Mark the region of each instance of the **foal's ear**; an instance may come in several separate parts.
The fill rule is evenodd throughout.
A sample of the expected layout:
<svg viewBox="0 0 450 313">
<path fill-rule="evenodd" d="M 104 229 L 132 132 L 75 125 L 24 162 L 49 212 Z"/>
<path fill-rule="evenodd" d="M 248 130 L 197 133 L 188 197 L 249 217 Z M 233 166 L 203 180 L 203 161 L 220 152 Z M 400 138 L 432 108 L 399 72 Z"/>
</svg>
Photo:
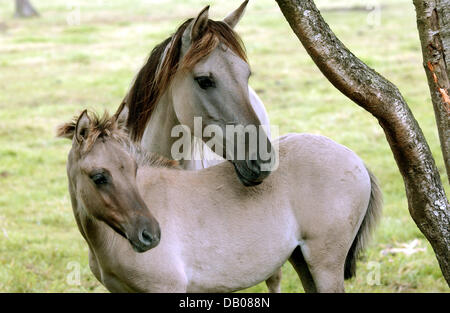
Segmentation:
<svg viewBox="0 0 450 313">
<path fill-rule="evenodd" d="M 129 111 L 128 107 L 126 104 L 126 98 L 125 98 L 119 107 L 117 111 L 114 115 L 114 117 L 117 123 L 118 127 L 122 129 L 125 128 L 127 123 Z"/>
<path fill-rule="evenodd" d="M 238 23 L 242 17 L 248 4 L 249 0 L 245 0 L 240 6 L 240 7 L 235 10 L 225 17 L 224 22 L 230 26 L 232 28 L 234 28 Z"/>
<path fill-rule="evenodd" d="M 191 24 L 190 36 L 191 42 L 192 42 L 202 37 L 206 28 L 208 22 L 209 16 L 209 10 L 210 6 L 208 5 L 199 13 L 197 17 Z"/>
<path fill-rule="evenodd" d="M 80 143 L 87 138 L 88 134 L 88 132 L 91 121 L 88 115 L 87 110 L 84 110 L 81 114 L 76 124 L 75 131 L 75 137 L 78 143 Z"/>
</svg>

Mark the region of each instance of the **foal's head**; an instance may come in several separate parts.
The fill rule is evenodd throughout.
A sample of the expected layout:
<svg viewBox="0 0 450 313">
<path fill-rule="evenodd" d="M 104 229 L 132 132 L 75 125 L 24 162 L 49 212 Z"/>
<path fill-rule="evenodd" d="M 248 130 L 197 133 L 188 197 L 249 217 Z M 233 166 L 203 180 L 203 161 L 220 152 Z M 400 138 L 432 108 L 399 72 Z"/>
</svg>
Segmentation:
<svg viewBox="0 0 450 313">
<path fill-rule="evenodd" d="M 136 183 L 137 161 L 132 157 L 133 152 L 127 135 L 119 126 L 115 117 L 109 118 L 106 114 L 101 118 L 95 115 L 89 115 L 85 110 L 78 118 L 59 127 L 57 136 L 71 139 L 73 143 L 69 156 L 67 166 L 69 181 L 69 188 L 74 208 L 78 213 L 104 222 L 130 242 L 135 251 L 144 252 L 158 245 L 160 238 L 160 231 L 159 224 L 150 212 L 138 191 Z"/>
</svg>

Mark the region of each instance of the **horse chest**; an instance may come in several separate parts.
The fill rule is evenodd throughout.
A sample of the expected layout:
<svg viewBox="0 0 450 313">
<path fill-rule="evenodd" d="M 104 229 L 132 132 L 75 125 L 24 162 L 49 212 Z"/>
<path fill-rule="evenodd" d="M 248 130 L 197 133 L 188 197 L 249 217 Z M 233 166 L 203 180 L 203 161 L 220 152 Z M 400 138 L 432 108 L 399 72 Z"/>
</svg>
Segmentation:
<svg viewBox="0 0 450 313">
<path fill-rule="evenodd" d="M 132 250 L 127 253 L 110 253 L 98 256 L 102 260 L 98 265 L 100 268 L 101 276 L 100 280 L 107 289 L 113 292 L 185 292 L 186 288 L 186 280 L 181 266 L 177 262 L 170 259 L 165 259 L 161 261 L 159 256 L 155 253 L 151 254 L 152 251 L 137 256 Z"/>
</svg>

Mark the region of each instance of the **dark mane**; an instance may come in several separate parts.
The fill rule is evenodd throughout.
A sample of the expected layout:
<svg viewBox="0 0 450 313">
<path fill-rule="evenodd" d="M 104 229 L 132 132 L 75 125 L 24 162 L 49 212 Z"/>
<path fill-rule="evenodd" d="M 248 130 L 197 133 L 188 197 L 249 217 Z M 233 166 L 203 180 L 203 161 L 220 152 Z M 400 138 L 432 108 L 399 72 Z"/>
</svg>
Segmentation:
<svg viewBox="0 0 450 313">
<path fill-rule="evenodd" d="M 202 37 L 193 42 L 189 50 L 180 63 L 179 61 L 183 34 L 193 19 L 187 19 L 177 30 L 175 34 L 165 40 L 153 49 L 146 63 L 140 70 L 128 95 L 124 100 L 128 106 L 129 112 L 127 123 L 127 127 L 130 131 L 131 138 L 135 141 L 139 141 L 142 137 L 147 124 L 160 98 L 169 86 L 175 73 L 179 70 L 190 70 L 194 66 L 203 58 L 210 54 L 217 46 L 220 42 L 226 45 L 243 60 L 247 61 L 245 50 L 242 42 L 240 38 L 225 22 L 209 20 Z M 169 44 L 171 43 L 163 62 L 160 67 L 161 70 L 157 73 L 158 68 L 161 58 Z"/>
</svg>

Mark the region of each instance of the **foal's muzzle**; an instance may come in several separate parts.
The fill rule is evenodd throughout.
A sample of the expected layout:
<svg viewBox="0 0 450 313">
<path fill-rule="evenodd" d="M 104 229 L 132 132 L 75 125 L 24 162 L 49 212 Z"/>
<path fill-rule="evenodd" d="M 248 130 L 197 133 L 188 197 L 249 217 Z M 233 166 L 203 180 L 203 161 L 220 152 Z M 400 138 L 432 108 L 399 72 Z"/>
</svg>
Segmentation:
<svg viewBox="0 0 450 313">
<path fill-rule="evenodd" d="M 159 225 L 156 221 L 147 221 L 143 218 L 140 218 L 134 227 L 133 226 L 129 233 L 127 233 L 127 238 L 130 243 L 135 251 L 140 253 L 145 252 L 155 247 L 159 244 L 161 237 L 161 233 Z"/>
<path fill-rule="evenodd" d="M 138 233 L 138 238 L 137 240 L 133 240 L 129 239 L 129 241 L 133 248 L 133 250 L 139 253 L 145 252 L 155 247 L 159 244 L 160 240 L 160 233 L 156 234 L 152 234 L 148 231 L 147 230 L 143 230 Z"/>
</svg>

